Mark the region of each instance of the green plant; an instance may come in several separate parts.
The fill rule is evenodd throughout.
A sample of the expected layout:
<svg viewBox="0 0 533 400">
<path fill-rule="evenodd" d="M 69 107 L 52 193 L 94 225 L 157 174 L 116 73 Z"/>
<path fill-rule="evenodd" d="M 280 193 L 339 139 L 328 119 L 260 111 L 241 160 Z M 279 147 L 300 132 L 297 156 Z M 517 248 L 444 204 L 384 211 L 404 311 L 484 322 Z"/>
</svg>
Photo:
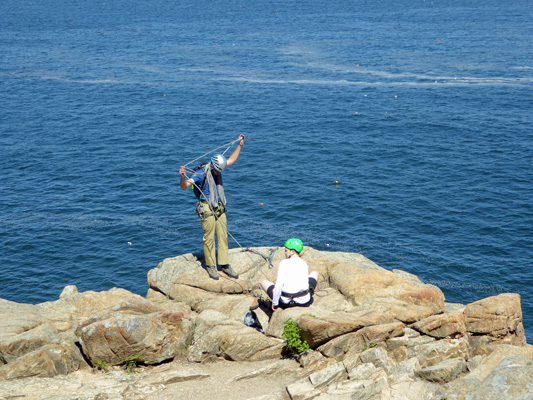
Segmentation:
<svg viewBox="0 0 533 400">
<path fill-rule="evenodd" d="M 287 344 L 290 350 L 298 354 L 306 352 L 311 350 L 307 342 L 308 341 L 302 341 L 301 335 L 301 331 L 295 322 L 290 318 L 284 322 L 284 327 L 282 335 L 287 341 Z"/>
<path fill-rule="evenodd" d="M 369 343 L 368 345 L 366 342 L 363 348 L 363 351 L 368 350 L 366 349 L 372 348 L 378 345 L 375 343 Z"/>
<path fill-rule="evenodd" d="M 98 360 L 95 368 L 98 370 L 103 370 L 106 374 L 108 371 L 109 367 L 107 362 L 106 361 Z"/>
<path fill-rule="evenodd" d="M 128 374 L 135 371 L 135 369 L 137 366 L 137 361 L 136 361 L 141 355 L 141 353 L 127 357 L 118 356 L 124 361 L 123 369 L 124 368 Z"/>
</svg>

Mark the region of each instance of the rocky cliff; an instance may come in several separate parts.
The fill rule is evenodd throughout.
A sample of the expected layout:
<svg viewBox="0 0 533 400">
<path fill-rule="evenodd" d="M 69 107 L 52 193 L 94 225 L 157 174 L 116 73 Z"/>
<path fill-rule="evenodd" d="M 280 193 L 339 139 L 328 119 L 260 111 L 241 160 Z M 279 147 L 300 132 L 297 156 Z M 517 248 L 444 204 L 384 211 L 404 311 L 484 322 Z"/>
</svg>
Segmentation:
<svg viewBox="0 0 533 400">
<path fill-rule="evenodd" d="M 308 247 L 303 255 L 310 268 L 319 272 L 320 277 L 314 304 L 310 307 L 271 311 L 266 307 L 257 308 L 256 313 L 265 333 L 244 324 L 243 319 L 254 297 L 260 297 L 259 282 L 266 277 L 274 282 L 283 251 L 277 247 L 230 251 L 230 262 L 240 276 L 237 280 L 223 277 L 217 281 L 209 279 L 201 256 L 187 254 L 165 260 L 148 273 L 149 290 L 145 298 L 121 289 L 79 293 L 74 286 L 67 286 L 57 301 L 31 305 L 0 300 L 0 398 L 18 397 L 27 399 L 110 398 L 226 398 L 225 387 L 233 398 L 348 399 L 532 399 L 533 391 L 529 378 L 533 373 L 533 347 L 527 344 L 522 323 L 520 295 L 502 294 L 465 305 L 447 303 L 441 290 L 404 271 L 383 269 L 360 254 L 321 252 Z M 301 337 L 312 349 L 301 354 L 289 353 L 283 334 L 285 324 L 289 319 L 295 322 Z M 224 389 L 199 391 L 202 381 L 212 379 L 213 366 L 222 366 L 225 373 Z"/>
</svg>

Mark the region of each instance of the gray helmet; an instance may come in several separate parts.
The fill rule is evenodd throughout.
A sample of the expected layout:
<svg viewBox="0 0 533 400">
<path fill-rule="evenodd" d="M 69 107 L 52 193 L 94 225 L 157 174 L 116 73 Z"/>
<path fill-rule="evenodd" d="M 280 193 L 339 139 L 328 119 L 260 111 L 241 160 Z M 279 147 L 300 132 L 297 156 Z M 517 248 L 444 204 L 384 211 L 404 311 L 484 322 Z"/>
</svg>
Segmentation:
<svg viewBox="0 0 533 400">
<path fill-rule="evenodd" d="M 221 154 L 217 154 L 211 158 L 211 162 L 216 171 L 221 172 L 225 170 L 227 166 L 227 161 L 225 157 Z"/>
</svg>

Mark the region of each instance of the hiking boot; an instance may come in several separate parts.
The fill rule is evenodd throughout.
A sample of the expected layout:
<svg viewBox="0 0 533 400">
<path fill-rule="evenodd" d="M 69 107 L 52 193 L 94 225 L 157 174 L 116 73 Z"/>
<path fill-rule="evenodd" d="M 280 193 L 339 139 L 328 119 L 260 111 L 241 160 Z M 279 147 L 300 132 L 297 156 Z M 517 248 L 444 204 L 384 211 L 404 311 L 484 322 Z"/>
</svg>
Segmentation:
<svg viewBox="0 0 533 400">
<path fill-rule="evenodd" d="M 233 270 L 229 264 L 225 265 L 221 265 L 219 269 L 230 277 L 236 279 L 240 276 Z"/>
<path fill-rule="evenodd" d="M 256 297 L 256 299 L 254 299 L 253 303 L 250 305 L 249 310 L 252 311 L 258 308 L 259 306 L 259 301 Z"/>
<path fill-rule="evenodd" d="M 215 279 L 213 280 L 218 280 L 219 278 L 216 266 L 206 266 L 206 268 L 210 278 Z"/>
</svg>

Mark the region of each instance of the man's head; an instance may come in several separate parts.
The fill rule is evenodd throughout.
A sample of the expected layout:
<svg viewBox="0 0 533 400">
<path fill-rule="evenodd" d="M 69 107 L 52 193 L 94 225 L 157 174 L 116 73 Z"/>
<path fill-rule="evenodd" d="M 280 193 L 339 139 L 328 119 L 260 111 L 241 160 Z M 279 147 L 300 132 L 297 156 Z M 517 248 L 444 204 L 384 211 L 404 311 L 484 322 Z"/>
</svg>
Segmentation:
<svg viewBox="0 0 533 400">
<path fill-rule="evenodd" d="M 287 240 L 284 247 L 285 247 L 285 253 L 287 258 L 295 254 L 299 255 L 302 251 L 304 246 L 303 247 L 303 243 L 300 239 L 294 238 L 292 238 Z"/>
<path fill-rule="evenodd" d="M 227 166 L 227 161 L 225 157 L 221 154 L 217 154 L 211 158 L 211 164 L 215 171 L 220 173 L 221 172 L 225 170 Z"/>
</svg>

